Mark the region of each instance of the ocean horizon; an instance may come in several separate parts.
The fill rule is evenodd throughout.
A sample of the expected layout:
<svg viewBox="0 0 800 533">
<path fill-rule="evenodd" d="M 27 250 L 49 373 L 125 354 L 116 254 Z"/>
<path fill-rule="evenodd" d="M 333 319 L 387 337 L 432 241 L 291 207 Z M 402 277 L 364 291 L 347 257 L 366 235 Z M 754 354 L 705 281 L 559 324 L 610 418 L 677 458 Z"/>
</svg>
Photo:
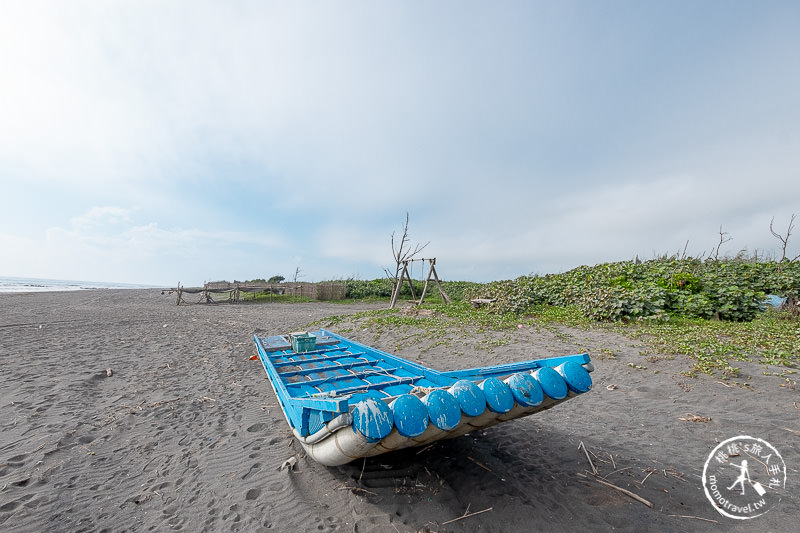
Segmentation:
<svg viewBox="0 0 800 533">
<path fill-rule="evenodd" d="M 155 285 L 105 282 L 97 282 L 85 281 L 19 277 L 7 276 L 0 276 L 0 293 L 37 292 L 66 291 L 71 291 L 101 289 L 132 289 L 161 288 Z"/>
</svg>

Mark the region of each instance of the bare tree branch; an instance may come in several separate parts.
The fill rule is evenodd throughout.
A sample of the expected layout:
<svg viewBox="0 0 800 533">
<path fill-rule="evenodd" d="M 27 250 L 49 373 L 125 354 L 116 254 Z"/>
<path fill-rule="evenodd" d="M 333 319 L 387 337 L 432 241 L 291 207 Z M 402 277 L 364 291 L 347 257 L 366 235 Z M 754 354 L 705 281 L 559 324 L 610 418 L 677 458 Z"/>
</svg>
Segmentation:
<svg viewBox="0 0 800 533">
<path fill-rule="evenodd" d="M 779 262 L 782 262 L 786 257 L 786 253 L 788 245 L 789 239 L 791 235 L 794 228 L 794 221 L 797 216 L 793 213 L 791 216 L 786 233 L 785 237 L 777 233 L 774 229 L 774 216 L 770 223 L 770 231 L 773 236 L 779 240 L 782 244 L 782 256 Z M 797 257 L 796 255 L 791 261 L 797 260 L 800 256 L 799 253 Z"/>
<path fill-rule="evenodd" d="M 733 239 L 728 232 L 723 232 L 722 227 L 720 225 L 719 234 L 719 241 L 715 248 L 714 257 L 715 261 L 719 259 L 719 252 L 722 245 L 732 240 Z"/>
<path fill-rule="evenodd" d="M 681 255 L 681 261 L 683 261 L 686 257 L 686 252 L 688 247 L 689 241 L 690 240 L 687 240 L 684 247 L 683 251 Z"/>
<path fill-rule="evenodd" d="M 404 262 L 412 259 L 428 246 L 429 242 L 422 244 L 418 243 L 412 248 L 407 247 L 410 240 L 408 229 L 409 223 L 409 215 L 407 211 L 402 236 L 397 245 L 395 241 L 395 233 L 393 232 L 391 238 L 392 252 L 396 267 L 392 286 L 396 286 L 399 281 L 401 266 Z M 389 274 L 387 269 L 387 275 Z"/>
</svg>

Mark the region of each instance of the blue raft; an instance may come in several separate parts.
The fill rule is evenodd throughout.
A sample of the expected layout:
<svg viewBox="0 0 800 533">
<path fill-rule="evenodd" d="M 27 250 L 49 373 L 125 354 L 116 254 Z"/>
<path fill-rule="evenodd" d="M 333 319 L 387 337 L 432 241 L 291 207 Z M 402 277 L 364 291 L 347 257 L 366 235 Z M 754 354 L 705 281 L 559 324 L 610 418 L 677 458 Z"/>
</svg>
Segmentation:
<svg viewBox="0 0 800 533">
<path fill-rule="evenodd" d="M 446 372 L 440 372 L 321 329 L 310 333 L 254 338 L 258 354 L 293 433 L 310 456 L 322 464 L 332 466 L 406 447 L 423 445 L 441 439 L 456 437 L 472 431 L 543 410 L 590 390 L 592 382 L 589 372 L 593 370 L 588 353 Z"/>
</svg>

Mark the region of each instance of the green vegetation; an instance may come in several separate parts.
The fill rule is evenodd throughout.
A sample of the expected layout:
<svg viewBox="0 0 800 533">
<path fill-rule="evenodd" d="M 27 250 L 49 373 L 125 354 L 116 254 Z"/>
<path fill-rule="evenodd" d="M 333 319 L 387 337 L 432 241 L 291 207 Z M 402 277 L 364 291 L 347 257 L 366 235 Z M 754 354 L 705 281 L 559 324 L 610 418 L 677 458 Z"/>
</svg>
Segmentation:
<svg viewBox="0 0 800 533">
<path fill-rule="evenodd" d="M 348 279 L 344 281 L 347 288 L 346 295 L 347 299 L 372 301 L 392 298 L 392 280 L 385 278 L 371 280 L 364 280 Z M 442 285 L 446 293 L 455 301 L 465 301 L 471 293 L 477 291 L 484 284 L 469 282 L 443 281 Z M 426 295 L 426 301 L 439 302 L 441 299 L 438 290 L 433 282 L 430 282 Z M 412 299 L 411 290 L 407 282 L 402 288 L 399 297 L 401 299 Z M 420 280 L 413 280 L 414 291 L 418 299 L 424 287 L 424 282 Z"/>
<path fill-rule="evenodd" d="M 759 261 L 739 257 L 734 259 L 710 260 L 663 258 L 643 262 L 631 261 L 583 266 L 562 274 L 530 276 L 487 284 L 471 295 L 496 299 L 492 311 L 499 314 L 532 315 L 541 323 L 558 323 L 581 328 L 609 328 L 630 337 L 641 339 L 648 349 L 643 353 L 682 354 L 690 356 L 693 364 L 687 375 L 720 373 L 723 377 L 738 376 L 739 370 L 735 362 L 754 360 L 779 370 L 763 372 L 784 377 L 795 373 L 800 364 L 800 315 L 797 310 L 777 311 L 764 304 L 766 294 L 778 294 L 796 302 L 800 293 L 800 261 Z"/>
<path fill-rule="evenodd" d="M 421 343 L 427 346 L 450 342 L 454 331 L 489 332 L 508 332 L 519 324 L 555 329 L 564 326 L 582 329 L 605 329 L 640 340 L 644 347 L 641 354 L 646 357 L 672 357 L 679 354 L 688 355 L 693 364 L 683 373 L 689 376 L 705 373 L 733 379 L 739 375 L 741 361 L 754 361 L 765 365 L 763 372 L 788 379 L 800 366 L 800 313 L 775 310 L 764 304 L 765 294 L 777 294 L 797 301 L 800 294 L 800 261 L 760 261 L 740 257 L 733 259 L 711 260 L 664 258 L 647 261 L 630 261 L 579 267 L 566 273 L 541 276 L 525 276 L 512 280 L 481 284 L 462 282 L 444 282 L 444 288 L 456 303 L 449 306 L 438 304 L 438 291 L 429 291 L 432 299 L 420 312 L 409 314 L 397 309 L 360 313 L 350 318 L 378 334 L 386 328 L 409 330 L 404 344 Z M 348 280 L 348 298 L 367 299 L 388 299 L 392 293 L 389 280 L 360 281 Z M 475 296 L 496 299 L 489 309 L 473 309 L 467 301 Z M 509 335 L 487 335 L 487 349 L 509 341 Z M 400 298 L 411 298 L 407 285 Z M 633 364 L 633 368 L 646 369 L 644 365 Z M 422 283 L 414 287 L 419 295 Z M 335 325 L 335 317 L 327 323 Z"/>
<path fill-rule="evenodd" d="M 250 280 L 247 280 L 243 283 L 250 284 L 254 284 L 258 283 L 265 284 L 277 284 L 282 282 L 286 279 L 280 275 L 276 275 L 269 278 L 268 280 L 263 278 L 258 278 Z"/>
<path fill-rule="evenodd" d="M 243 293 L 241 296 L 242 301 L 248 301 L 278 303 L 304 303 L 313 301 L 309 298 L 304 296 L 298 296 L 286 294 L 273 294 L 269 292 L 258 292 L 254 293 Z"/>
<path fill-rule="evenodd" d="M 486 334 L 485 350 L 511 342 L 511 331 L 520 324 L 557 331 L 564 326 L 587 330 L 602 329 L 640 340 L 643 346 L 641 354 L 647 361 L 686 354 L 692 363 L 683 374 L 695 376 L 701 373 L 717 375 L 725 379 L 739 377 L 741 362 L 750 361 L 764 364 L 763 373 L 791 380 L 800 366 L 800 308 L 778 311 L 765 304 L 765 294 L 776 294 L 787 297 L 793 302 L 800 301 L 800 261 L 761 261 L 744 257 L 716 260 L 665 258 L 646 261 L 628 261 L 579 267 L 563 274 L 528 276 L 485 284 L 465 282 L 443 282 L 444 289 L 455 302 L 451 305 L 443 305 L 435 286 L 429 284 L 425 305 L 409 309 L 385 309 L 329 318 L 316 324 L 326 327 L 353 327 L 368 328 L 377 336 L 389 328 L 399 336 L 398 347 L 416 345 L 422 352 L 434 346 L 456 344 L 453 340 L 468 334 Z M 388 301 L 393 290 L 389 279 L 365 280 L 348 279 L 346 301 Z M 468 300 L 478 297 L 495 299 L 489 308 L 473 309 Z M 304 299 L 264 294 L 258 300 L 281 301 L 308 301 Z M 400 300 L 411 300 L 411 291 L 406 283 L 400 296 Z M 417 298 L 423 289 L 423 281 L 413 280 Z M 647 365 L 631 363 L 632 368 L 646 370 Z M 597 356 L 614 358 L 611 351 Z"/>
<path fill-rule="evenodd" d="M 348 279 L 343 282 L 346 284 L 346 298 L 350 299 L 361 300 L 390 299 L 392 292 L 392 281 L 386 278 L 372 280 L 364 280 Z M 405 291 L 408 291 L 408 287 L 406 287 Z M 410 298 L 410 292 L 408 294 Z"/>
<path fill-rule="evenodd" d="M 764 307 L 765 294 L 776 294 L 797 298 L 800 293 L 800 261 L 769 262 L 741 259 L 706 260 L 665 258 L 642 262 L 630 261 L 578 267 L 566 273 L 541 276 L 524 276 L 513 280 L 490 283 L 472 294 L 496 299 L 494 309 L 498 312 L 524 313 L 535 306 L 545 304 L 559 307 L 574 305 L 588 318 L 601 321 L 615 321 L 637 319 L 667 320 L 671 317 L 699 318 L 732 321 L 749 321 L 754 319 Z"/>
<path fill-rule="evenodd" d="M 494 312 L 473 308 L 466 302 L 458 301 L 452 305 L 426 304 L 410 313 L 401 309 L 384 309 L 330 317 L 317 322 L 317 326 L 334 328 L 345 334 L 351 330 L 347 327 L 367 328 L 378 337 L 388 328 L 399 334 L 401 340 L 396 348 L 413 345 L 420 347 L 420 354 L 436 345 L 451 345 L 460 334 L 486 334 L 484 350 L 511 342 L 512 332 L 520 325 L 542 328 L 556 332 L 563 326 L 585 330 L 605 330 L 640 340 L 643 346 L 640 354 L 649 361 L 654 358 L 672 358 L 677 355 L 687 355 L 692 364 L 683 373 L 690 378 L 702 373 L 720 376 L 725 379 L 738 377 L 741 371 L 736 365 L 746 360 L 764 364 L 763 374 L 779 376 L 788 379 L 800 369 L 800 317 L 790 312 L 768 309 L 749 322 L 739 322 L 678 317 L 668 321 L 647 320 L 620 322 L 599 322 L 589 318 L 575 305 L 560 307 L 543 304 L 530 308 L 526 314 Z M 611 352 L 596 354 L 599 358 L 614 357 Z M 631 368 L 646 369 L 644 365 L 631 363 Z"/>
<path fill-rule="evenodd" d="M 765 369 L 763 373 L 784 377 L 796 373 L 800 365 L 800 318 L 788 312 L 769 309 L 749 322 L 737 322 L 682 318 L 665 322 L 651 322 L 618 326 L 618 331 L 629 336 L 641 339 L 647 346 L 650 353 L 671 354 L 685 354 L 693 359 L 692 369 L 686 372 L 691 377 L 699 373 L 714 374 L 719 373 L 724 377 L 735 377 L 740 373 L 735 361 L 755 361 L 777 370 Z"/>
</svg>

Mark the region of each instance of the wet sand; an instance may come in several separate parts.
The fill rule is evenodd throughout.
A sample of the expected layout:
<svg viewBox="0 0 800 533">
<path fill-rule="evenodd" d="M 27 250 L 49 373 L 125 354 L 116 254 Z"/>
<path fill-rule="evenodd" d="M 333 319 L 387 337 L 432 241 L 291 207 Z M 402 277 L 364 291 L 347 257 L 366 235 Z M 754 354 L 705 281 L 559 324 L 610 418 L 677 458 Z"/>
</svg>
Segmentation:
<svg viewBox="0 0 800 533">
<path fill-rule="evenodd" d="M 254 353 L 253 334 L 273 335 L 306 328 L 311 321 L 383 306 L 362 304 L 235 304 L 175 306 L 174 297 L 157 290 L 98 290 L 63 293 L 0 294 L 0 528 L 7 531 L 564 531 L 568 530 L 679 531 L 795 531 L 800 510 L 800 392 L 779 378 L 760 375 L 765 367 L 743 363 L 751 388 L 736 387 L 712 377 L 686 378 L 679 373 L 690 366 L 683 356 L 644 357 L 637 342 L 608 332 L 529 326 L 510 332 L 451 331 L 443 344 L 409 327 L 378 328 L 363 321 L 339 318 L 320 322 L 341 334 L 441 370 L 447 370 L 589 351 L 595 366 L 593 390 L 551 410 L 427 447 L 407 450 L 331 469 L 312 462 L 295 443 L 259 362 L 249 360 Z M 787 467 L 787 489 L 770 492 L 770 512 L 750 520 L 735 520 L 718 514 L 704 495 L 701 478 L 706 457 L 719 442 L 739 434 L 763 438 L 779 450 Z M 627 490 L 650 503 L 650 507 L 599 480 Z M 278 468 L 291 456 L 298 459 L 293 471 Z"/>
</svg>

